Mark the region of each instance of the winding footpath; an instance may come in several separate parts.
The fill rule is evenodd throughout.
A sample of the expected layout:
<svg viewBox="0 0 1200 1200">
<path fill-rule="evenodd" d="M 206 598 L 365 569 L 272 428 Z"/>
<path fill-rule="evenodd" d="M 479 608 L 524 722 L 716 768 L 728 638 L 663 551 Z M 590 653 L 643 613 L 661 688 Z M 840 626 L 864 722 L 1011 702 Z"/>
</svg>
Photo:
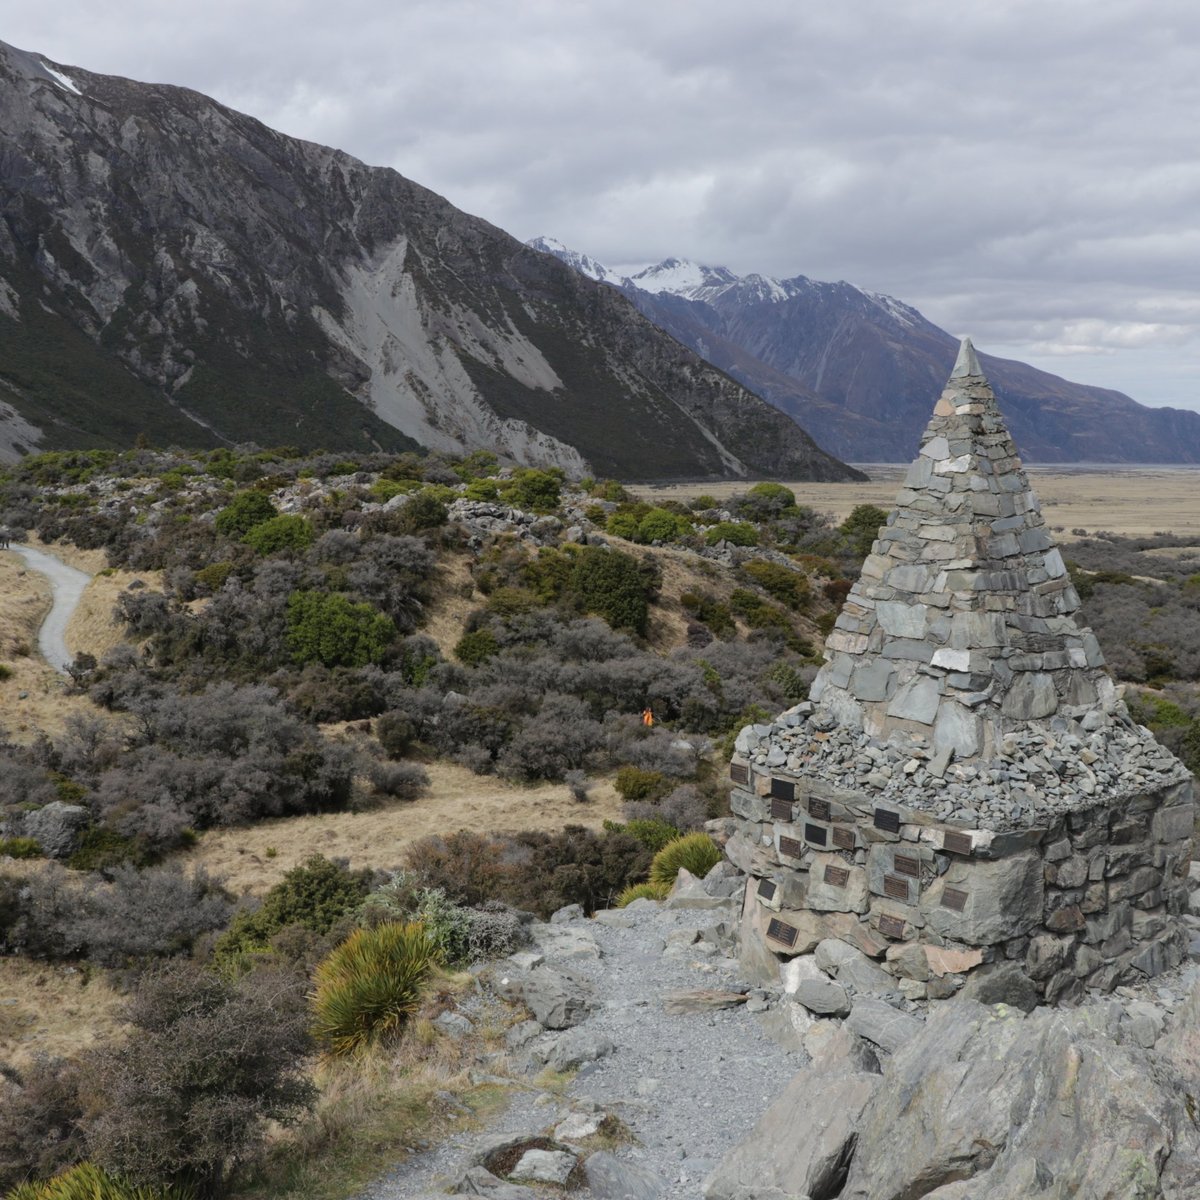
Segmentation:
<svg viewBox="0 0 1200 1200">
<path fill-rule="evenodd" d="M 68 624 L 84 592 L 92 577 L 44 551 L 33 547 L 14 544 L 8 548 L 21 557 L 30 568 L 46 576 L 51 585 L 52 605 L 38 632 L 39 650 L 48 663 L 61 674 L 65 674 L 74 657 L 68 649 L 65 637 Z"/>
</svg>

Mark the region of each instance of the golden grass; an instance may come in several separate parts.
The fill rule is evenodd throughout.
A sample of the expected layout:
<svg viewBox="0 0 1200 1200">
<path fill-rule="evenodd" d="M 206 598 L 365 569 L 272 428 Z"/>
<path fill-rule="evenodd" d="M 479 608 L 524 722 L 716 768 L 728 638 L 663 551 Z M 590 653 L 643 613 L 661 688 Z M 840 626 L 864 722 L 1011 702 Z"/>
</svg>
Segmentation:
<svg viewBox="0 0 1200 1200">
<path fill-rule="evenodd" d="M 391 868 L 401 865 L 406 847 L 422 837 L 465 829 L 481 833 L 532 828 L 554 830 L 573 823 L 599 829 L 605 819 L 622 820 L 622 801 L 609 778 L 600 780 L 591 790 L 588 804 L 573 801 L 565 784 L 553 783 L 525 786 L 475 774 L 454 764 L 438 762 L 425 766 L 432 782 L 426 795 L 414 801 L 391 802 L 384 807 L 356 813 L 337 813 L 270 820 L 250 827 L 208 832 L 180 859 L 188 868 L 203 864 L 211 873 L 224 876 L 235 893 L 262 894 L 281 879 L 284 873 L 314 854 L 348 858 L 353 867 Z"/>
<path fill-rule="evenodd" d="M 454 648 L 464 633 L 468 614 L 483 603 L 484 597 L 474 595 L 468 557 L 464 555 L 447 555 L 440 560 L 433 596 L 426 610 L 426 619 L 419 632 L 431 638 L 438 646 L 444 657 L 452 660 Z"/>
<path fill-rule="evenodd" d="M 1117 470 L 1068 470 L 1054 466 L 1031 466 L 1026 468 L 1048 525 L 1063 528 L 1055 536 L 1062 541 L 1071 541 L 1070 529 L 1105 530 L 1128 536 L 1147 536 L 1162 530 L 1182 535 L 1200 532 L 1200 471 L 1154 467 Z M 907 468 L 870 464 L 864 468 L 871 478 L 867 483 L 826 483 L 788 482 L 799 503 L 833 515 L 840 523 L 856 504 L 871 503 L 890 511 Z M 669 499 L 687 499 L 706 493 L 722 501 L 753 486 L 752 480 L 738 482 L 629 487 L 637 497 L 653 502 Z"/>
<path fill-rule="evenodd" d="M 39 1053 L 63 1058 L 75 1056 L 93 1043 L 110 1040 L 124 1027 L 119 1015 L 126 999 L 106 982 L 101 973 L 57 964 L 46 964 L 15 957 L 0 957 L 0 1061 L 19 1067 L 27 1064 Z"/>
</svg>

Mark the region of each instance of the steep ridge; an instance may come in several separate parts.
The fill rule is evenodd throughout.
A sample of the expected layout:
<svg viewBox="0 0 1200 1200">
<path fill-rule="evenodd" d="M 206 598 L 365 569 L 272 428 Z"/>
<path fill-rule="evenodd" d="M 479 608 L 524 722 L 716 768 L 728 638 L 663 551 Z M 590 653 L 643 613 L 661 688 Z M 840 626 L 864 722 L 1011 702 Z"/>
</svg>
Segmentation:
<svg viewBox="0 0 1200 1200">
<path fill-rule="evenodd" d="M 550 464 L 630 478 L 780 475 L 790 478 L 843 479 L 858 475 L 825 453 L 792 421 L 657 329 L 612 289 L 598 286 L 389 169 L 369 167 L 338 151 L 284 136 L 193 91 L 90 73 L 0 44 L 0 452 L 91 445 L 129 445 L 140 431 L 156 441 L 206 445 L 245 440 L 329 448 L 495 449 L 521 463 Z"/>
<path fill-rule="evenodd" d="M 670 259 L 625 278 L 544 238 L 531 243 L 597 278 L 617 286 L 656 324 L 804 425 L 826 449 L 853 462 L 904 462 L 913 456 L 926 418 L 927 396 L 936 393 L 955 359 L 958 341 L 904 302 L 842 282 L 824 283 L 801 276 L 780 280 Z M 1016 442 L 1027 462 L 1200 462 L 1200 414 L 1171 408 L 1148 408 L 1117 391 L 1073 383 L 1015 360 L 979 356 L 1008 418 Z"/>
</svg>

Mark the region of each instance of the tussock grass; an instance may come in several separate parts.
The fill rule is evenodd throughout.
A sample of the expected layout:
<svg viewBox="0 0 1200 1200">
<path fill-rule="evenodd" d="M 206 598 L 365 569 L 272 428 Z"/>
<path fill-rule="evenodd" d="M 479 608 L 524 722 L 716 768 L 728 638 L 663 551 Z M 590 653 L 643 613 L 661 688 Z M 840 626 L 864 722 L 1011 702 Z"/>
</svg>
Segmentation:
<svg viewBox="0 0 1200 1200">
<path fill-rule="evenodd" d="M 722 858 L 721 851 L 706 833 L 698 832 L 675 839 L 667 844 L 655 855 L 650 868 L 650 882 L 669 889 L 674 883 L 680 868 L 684 868 L 697 878 L 702 879 Z"/>
</svg>

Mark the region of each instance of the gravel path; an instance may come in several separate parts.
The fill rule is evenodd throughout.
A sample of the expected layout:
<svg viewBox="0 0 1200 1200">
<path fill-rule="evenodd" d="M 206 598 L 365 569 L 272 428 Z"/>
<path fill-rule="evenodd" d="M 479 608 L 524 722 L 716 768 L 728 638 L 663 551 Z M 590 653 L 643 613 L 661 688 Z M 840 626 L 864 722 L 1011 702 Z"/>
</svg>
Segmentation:
<svg viewBox="0 0 1200 1200">
<path fill-rule="evenodd" d="M 45 575 L 50 581 L 53 599 L 51 609 L 39 630 L 38 637 L 39 648 L 46 661 L 63 675 L 74 657 L 67 648 L 65 637 L 66 628 L 90 580 L 91 576 L 36 548 L 14 544 L 9 548 L 22 557 L 29 567 Z"/>
<path fill-rule="evenodd" d="M 542 942 L 548 965 L 561 965 L 594 983 L 599 1004 L 593 1015 L 578 1028 L 610 1038 L 616 1052 L 582 1068 L 560 1098 L 529 1089 L 514 1091 L 510 1106 L 483 1135 L 460 1135 L 412 1159 L 364 1193 L 364 1200 L 411 1200 L 447 1189 L 466 1169 L 471 1149 L 492 1133 L 538 1134 L 572 1111 L 602 1109 L 619 1117 L 632 1131 L 638 1144 L 619 1147 L 615 1156 L 661 1177 L 663 1198 L 699 1198 L 703 1177 L 746 1134 L 803 1063 L 803 1056 L 774 1044 L 745 1003 L 723 1011 L 671 1014 L 664 1011 L 664 997 L 672 992 L 706 989 L 747 989 L 736 963 L 704 944 L 666 946 L 669 935 L 711 926 L 727 917 L 724 912 L 640 908 L 626 928 L 580 918 L 550 929 L 594 939 L 599 957 L 564 955 L 551 942 Z"/>
</svg>

